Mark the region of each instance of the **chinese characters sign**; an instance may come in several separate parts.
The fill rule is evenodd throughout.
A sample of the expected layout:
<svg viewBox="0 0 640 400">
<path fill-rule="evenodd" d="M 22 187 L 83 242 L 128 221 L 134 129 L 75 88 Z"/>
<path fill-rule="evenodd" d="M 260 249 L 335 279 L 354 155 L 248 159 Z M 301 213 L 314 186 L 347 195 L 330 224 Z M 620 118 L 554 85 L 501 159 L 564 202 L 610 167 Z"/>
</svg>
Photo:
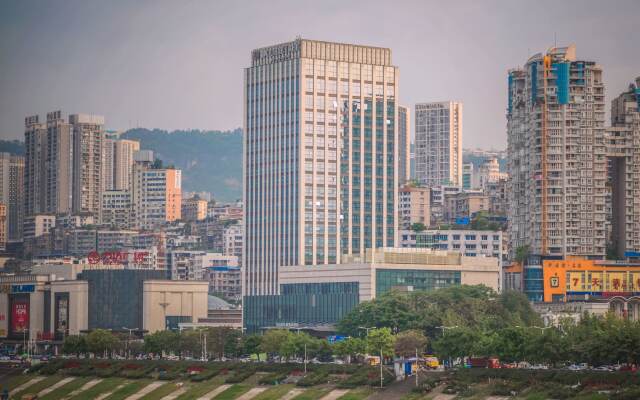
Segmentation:
<svg viewBox="0 0 640 400">
<path fill-rule="evenodd" d="M 133 256 L 132 263 L 137 264 L 143 263 L 149 254 L 148 252 L 136 252 L 132 253 L 126 252 L 104 252 L 100 254 L 96 251 L 94 251 L 89 253 L 87 257 L 90 264 L 100 264 L 109 265 L 124 264 L 130 262 L 129 255 L 132 254 Z"/>
<path fill-rule="evenodd" d="M 12 307 L 11 330 L 14 332 L 21 332 L 25 331 L 29 329 L 29 303 L 26 301 L 14 301 Z"/>
</svg>

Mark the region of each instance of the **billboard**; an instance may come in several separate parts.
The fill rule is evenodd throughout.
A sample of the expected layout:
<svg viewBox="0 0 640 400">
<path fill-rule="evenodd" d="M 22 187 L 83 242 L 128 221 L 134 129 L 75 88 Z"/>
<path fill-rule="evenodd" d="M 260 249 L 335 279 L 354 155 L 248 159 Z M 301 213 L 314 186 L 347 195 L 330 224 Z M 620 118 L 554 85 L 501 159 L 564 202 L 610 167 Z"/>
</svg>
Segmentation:
<svg viewBox="0 0 640 400">
<path fill-rule="evenodd" d="M 12 302 L 11 311 L 11 332 L 16 333 L 21 333 L 29 330 L 29 301 L 21 299 L 16 299 Z"/>
<path fill-rule="evenodd" d="M 602 262 L 597 263 L 592 260 L 578 259 L 568 259 L 566 260 L 544 260 L 543 272 L 544 276 L 544 301 L 551 302 L 555 298 L 573 296 L 590 296 L 608 298 L 606 297 L 640 295 L 640 266 L 633 264 L 624 264 L 618 263 L 606 264 Z"/>
<path fill-rule="evenodd" d="M 69 293 L 56 293 L 55 296 L 54 313 L 55 311 L 54 320 L 54 328 L 56 339 L 62 340 L 68 332 L 69 326 Z"/>
</svg>

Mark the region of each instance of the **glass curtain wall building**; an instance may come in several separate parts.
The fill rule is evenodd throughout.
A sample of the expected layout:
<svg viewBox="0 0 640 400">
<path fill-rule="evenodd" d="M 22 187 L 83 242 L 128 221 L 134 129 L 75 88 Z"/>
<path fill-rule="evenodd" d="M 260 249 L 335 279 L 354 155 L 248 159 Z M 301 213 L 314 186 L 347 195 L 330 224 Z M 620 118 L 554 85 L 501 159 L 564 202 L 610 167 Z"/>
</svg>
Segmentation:
<svg viewBox="0 0 640 400">
<path fill-rule="evenodd" d="M 251 66 L 244 70 L 244 168 L 245 232 L 243 290 L 244 296 L 275 295 L 279 293 L 278 267 L 284 265 L 315 265 L 340 263 L 341 256 L 364 253 L 365 248 L 394 246 L 397 240 L 398 162 L 397 134 L 398 118 L 398 69 L 391 64 L 391 49 L 298 39 L 290 42 L 252 51 Z"/>
</svg>

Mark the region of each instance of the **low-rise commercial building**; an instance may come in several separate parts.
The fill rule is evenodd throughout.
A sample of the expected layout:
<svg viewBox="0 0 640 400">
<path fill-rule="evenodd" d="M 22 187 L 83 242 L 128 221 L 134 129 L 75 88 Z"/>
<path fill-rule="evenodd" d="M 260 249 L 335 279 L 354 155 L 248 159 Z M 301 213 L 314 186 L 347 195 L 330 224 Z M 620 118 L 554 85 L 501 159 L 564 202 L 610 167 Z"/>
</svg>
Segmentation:
<svg viewBox="0 0 640 400">
<path fill-rule="evenodd" d="M 167 281 L 164 271 L 113 268 L 83 269 L 73 280 L 59 280 L 55 274 L 0 276 L 0 338 L 5 342 L 19 344 L 31 340 L 41 344 L 59 343 L 67 335 L 79 334 L 94 329 L 109 329 L 118 331 L 130 329 L 152 333 L 163 329 L 178 329 L 178 323 L 196 322 L 207 317 L 207 299 L 208 283 L 203 281 Z"/>
<path fill-rule="evenodd" d="M 618 261 L 584 259 L 580 258 L 569 258 L 562 260 L 543 260 L 543 268 L 544 302 L 584 301 L 594 299 L 607 299 L 615 297 L 628 298 L 640 296 L 640 263 L 633 263 Z M 640 307 L 634 314 L 640 316 Z"/>
<path fill-rule="evenodd" d="M 455 252 L 459 252 L 468 257 L 474 257 L 478 255 L 483 255 L 497 258 L 501 261 L 504 255 L 503 248 L 503 233 L 499 231 L 471 230 L 426 230 L 418 232 L 410 230 L 400 231 L 400 247 L 407 248 L 422 248 Z"/>
<path fill-rule="evenodd" d="M 252 296 L 245 298 L 244 309 L 244 323 L 249 332 L 253 332 L 267 327 L 290 326 L 324 326 L 329 329 L 355 307 L 359 302 L 370 300 L 391 290 L 411 291 L 436 289 L 463 284 L 483 284 L 497 291 L 499 287 L 500 266 L 497 258 L 481 256 L 469 257 L 456 253 L 426 249 L 382 248 L 367 251 L 365 257 L 345 257 L 343 264 L 304 266 L 284 266 L 279 268 L 278 279 L 280 293 L 276 295 Z"/>
</svg>

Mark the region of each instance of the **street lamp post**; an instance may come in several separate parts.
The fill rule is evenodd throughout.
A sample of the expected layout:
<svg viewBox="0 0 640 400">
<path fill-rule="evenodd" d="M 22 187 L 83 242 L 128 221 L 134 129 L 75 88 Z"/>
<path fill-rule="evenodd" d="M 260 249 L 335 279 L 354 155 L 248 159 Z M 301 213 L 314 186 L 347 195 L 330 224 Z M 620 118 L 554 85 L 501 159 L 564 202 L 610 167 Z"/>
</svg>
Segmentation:
<svg viewBox="0 0 640 400">
<path fill-rule="evenodd" d="M 415 378 L 416 387 L 420 386 L 419 385 L 418 379 L 419 367 L 418 354 L 418 350 L 416 347 L 416 353 L 415 351 L 416 357 L 416 380 Z"/>
<path fill-rule="evenodd" d="M 443 337 L 444 337 L 446 329 L 454 329 L 459 327 L 457 325 L 453 326 L 443 326 L 445 325 L 436 327 L 437 329 L 441 329 Z M 452 359 L 450 355 L 449 358 L 449 368 L 452 368 Z"/>
<path fill-rule="evenodd" d="M 131 336 L 132 331 L 136 329 L 134 328 L 130 328 L 124 327 L 121 329 L 129 331 L 128 332 L 128 335 L 125 348 L 125 356 L 128 360 L 130 358 L 129 349 L 130 344 Z"/>
</svg>

